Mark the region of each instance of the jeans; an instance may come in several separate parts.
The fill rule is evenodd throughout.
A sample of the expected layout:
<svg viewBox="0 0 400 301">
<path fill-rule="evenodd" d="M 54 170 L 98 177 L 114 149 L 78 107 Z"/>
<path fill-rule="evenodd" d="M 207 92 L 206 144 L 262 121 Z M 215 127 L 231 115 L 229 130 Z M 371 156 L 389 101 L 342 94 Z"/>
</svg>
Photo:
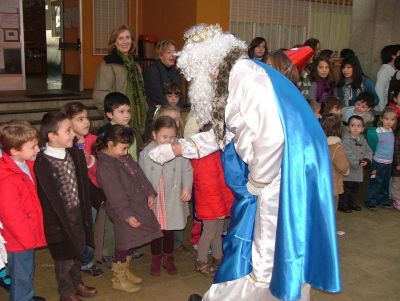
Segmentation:
<svg viewBox="0 0 400 301">
<path fill-rule="evenodd" d="M 82 268 L 90 268 L 94 265 L 93 260 L 94 248 L 91 247 L 87 245 L 86 244 L 82 258 Z M 97 210 L 96 209 L 92 207 L 92 211 L 91 209 L 92 215 L 92 219 L 94 225 L 96 218 L 97 214 Z"/>
<path fill-rule="evenodd" d="M 370 206 L 381 205 L 388 202 L 389 196 L 389 192 L 390 182 L 391 176 L 392 164 L 385 164 L 374 161 L 372 163 L 371 170 L 376 170 L 376 174 L 375 177 L 370 179 L 367 196 L 367 205 Z"/>
<path fill-rule="evenodd" d="M 8 253 L 8 263 L 9 273 L 11 277 L 11 285 L 10 290 L 9 301 L 32 301 L 34 294 L 33 277 L 35 266 L 35 253 L 34 249 L 30 250 L 16 252 L 12 252 Z"/>
</svg>

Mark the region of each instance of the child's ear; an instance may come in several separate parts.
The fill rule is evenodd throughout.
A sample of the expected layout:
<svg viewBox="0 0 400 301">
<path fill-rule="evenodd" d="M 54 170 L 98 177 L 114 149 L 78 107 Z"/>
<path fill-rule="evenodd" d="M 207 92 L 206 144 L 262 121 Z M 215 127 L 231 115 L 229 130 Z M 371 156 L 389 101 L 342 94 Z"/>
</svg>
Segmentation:
<svg viewBox="0 0 400 301">
<path fill-rule="evenodd" d="M 156 140 L 156 132 L 154 131 L 152 131 L 152 134 L 153 140 Z"/>
<path fill-rule="evenodd" d="M 111 112 L 106 112 L 106 115 L 109 120 L 111 120 L 113 116 L 113 113 Z"/>
<path fill-rule="evenodd" d="M 49 141 L 53 140 L 56 135 L 56 133 L 50 132 L 48 134 L 48 141 Z"/>
<path fill-rule="evenodd" d="M 8 151 L 10 152 L 10 156 L 14 156 L 18 154 L 18 150 L 14 149 L 16 148 L 12 148 Z"/>
</svg>

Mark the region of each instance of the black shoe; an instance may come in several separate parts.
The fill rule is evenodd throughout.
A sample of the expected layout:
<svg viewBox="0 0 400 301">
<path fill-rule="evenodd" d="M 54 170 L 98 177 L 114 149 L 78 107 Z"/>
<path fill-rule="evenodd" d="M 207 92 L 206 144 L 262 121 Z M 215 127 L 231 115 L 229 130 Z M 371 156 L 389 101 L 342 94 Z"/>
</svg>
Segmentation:
<svg viewBox="0 0 400 301">
<path fill-rule="evenodd" d="M 137 250 L 135 250 L 137 249 L 133 250 L 132 254 L 132 258 L 133 260 L 138 261 L 142 259 L 143 259 L 143 254 Z"/>
<path fill-rule="evenodd" d="M 35 301 L 46 301 L 46 299 L 42 297 L 38 296 L 33 296 L 32 300 L 33 299 Z"/>
<path fill-rule="evenodd" d="M 349 208 L 347 208 L 339 207 L 338 210 L 343 212 L 346 213 L 352 213 L 352 210 Z"/>
<path fill-rule="evenodd" d="M 366 205 L 366 208 L 371 211 L 376 212 L 376 206 L 374 205 Z"/>
<path fill-rule="evenodd" d="M 363 209 L 361 207 L 356 204 L 354 204 L 351 208 L 351 210 L 357 211 L 361 211 Z"/>
<path fill-rule="evenodd" d="M 8 292 L 9 290 L 11 285 L 5 282 L 4 278 L 0 278 L 0 286 L 7 290 Z M 8 278 L 9 278 L 9 276 L 5 276 Z"/>
<path fill-rule="evenodd" d="M 390 203 L 385 203 L 378 205 L 379 207 L 388 209 L 392 209 L 393 207 L 394 206 Z"/>
<path fill-rule="evenodd" d="M 94 277 L 99 277 L 103 275 L 104 274 L 103 270 L 96 266 L 97 265 L 93 265 L 89 268 L 81 268 L 81 271 L 88 274 L 92 275 Z"/>
<path fill-rule="evenodd" d="M 202 296 L 201 296 L 197 294 L 193 294 L 189 297 L 188 301 L 200 301 L 202 300 Z"/>
</svg>

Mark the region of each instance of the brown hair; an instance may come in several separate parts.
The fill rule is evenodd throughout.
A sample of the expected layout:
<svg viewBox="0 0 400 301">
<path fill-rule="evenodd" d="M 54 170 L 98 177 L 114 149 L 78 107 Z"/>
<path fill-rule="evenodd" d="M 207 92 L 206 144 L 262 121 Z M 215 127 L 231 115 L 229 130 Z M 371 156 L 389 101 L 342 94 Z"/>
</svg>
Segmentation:
<svg viewBox="0 0 400 301">
<path fill-rule="evenodd" d="M 132 43 L 131 47 L 129 51 L 129 54 L 133 55 L 135 51 L 136 47 L 136 44 L 134 40 L 134 36 L 133 32 L 129 26 L 124 24 L 116 28 L 112 31 L 110 37 L 109 36 L 108 47 L 109 53 L 113 53 L 111 52 L 116 48 L 115 43 L 119 35 L 124 31 L 128 31 L 131 37 Z"/>
<path fill-rule="evenodd" d="M 159 57 L 163 55 L 166 51 L 170 45 L 172 45 L 176 47 L 176 42 L 173 40 L 164 40 L 157 43 L 156 48 L 156 52 Z"/>
<path fill-rule="evenodd" d="M 168 113 L 169 112 L 173 111 L 178 112 L 181 114 L 181 110 L 178 106 L 174 105 L 166 104 L 164 105 L 162 105 L 157 114 L 156 118 L 158 118 L 162 116 L 169 116 Z M 178 122 L 179 123 L 179 127 L 177 129 L 177 136 L 182 137 L 183 137 L 183 132 L 182 134 L 183 128 L 183 123 L 181 119 L 181 117 Z"/>
<path fill-rule="evenodd" d="M 182 95 L 180 87 L 176 84 L 172 82 L 168 82 L 164 85 L 163 90 L 163 94 L 165 95 L 174 93 L 175 94 L 180 96 Z"/>
<path fill-rule="evenodd" d="M 53 133 L 56 134 L 58 130 L 60 123 L 69 118 L 64 112 L 60 111 L 53 111 L 46 113 L 43 117 L 41 121 L 40 132 L 41 142 L 41 146 L 45 146 L 45 143 L 49 142 L 49 138 L 48 137 L 49 133 Z"/>
<path fill-rule="evenodd" d="M 61 110 L 63 112 L 71 119 L 78 114 L 86 110 L 87 111 L 88 111 L 87 107 L 80 102 L 71 102 L 64 105 Z"/>
<path fill-rule="evenodd" d="M 174 128 L 177 132 L 178 130 L 175 120 L 171 117 L 166 115 L 161 116 L 157 117 L 153 124 L 153 131 L 157 132 L 163 128 Z"/>
<path fill-rule="evenodd" d="M 268 48 L 266 39 L 262 37 L 255 37 L 250 43 L 248 47 L 248 55 L 250 58 L 254 58 L 255 57 L 254 52 L 256 47 L 257 47 L 263 43 L 265 44 L 265 52 L 262 58 L 262 61 L 265 63 L 268 55 Z"/>
<path fill-rule="evenodd" d="M 9 155 L 10 155 L 10 150 L 14 149 L 19 151 L 25 143 L 34 140 L 39 140 L 39 134 L 36 128 L 35 128 L 26 121 L 22 120 L 11 120 L 11 121 L 4 123 L 0 126 L 0 144 L 2 151 Z"/>
<path fill-rule="evenodd" d="M 134 134 L 131 128 L 123 126 L 124 125 L 115 124 L 109 127 L 108 127 L 106 131 L 97 137 L 96 142 L 94 149 L 94 153 L 96 156 L 98 152 L 108 147 L 108 142 L 112 142 L 115 146 L 119 143 L 123 144 L 127 144 L 132 145 L 134 138 Z"/>
<path fill-rule="evenodd" d="M 299 80 L 299 75 L 298 71 L 296 67 L 283 51 L 278 50 L 273 52 L 269 53 L 268 58 L 268 60 L 274 68 L 284 75 L 297 86 L 297 84 Z"/>
<path fill-rule="evenodd" d="M 342 122 L 340 116 L 339 116 L 335 114 L 327 114 L 322 117 L 321 121 L 321 125 L 327 137 L 332 136 L 342 137 L 343 129 Z"/>
<path fill-rule="evenodd" d="M 320 114 L 323 115 L 328 115 L 331 110 L 336 107 L 339 109 L 341 108 L 341 104 L 340 99 L 334 96 L 327 96 L 325 100 L 321 105 Z"/>
</svg>

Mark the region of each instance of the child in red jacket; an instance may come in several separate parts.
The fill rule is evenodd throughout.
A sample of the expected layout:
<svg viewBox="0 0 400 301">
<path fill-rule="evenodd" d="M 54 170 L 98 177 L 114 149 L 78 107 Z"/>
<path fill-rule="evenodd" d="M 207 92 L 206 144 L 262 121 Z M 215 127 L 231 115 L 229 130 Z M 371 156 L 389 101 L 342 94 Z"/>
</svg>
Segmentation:
<svg viewBox="0 0 400 301">
<path fill-rule="evenodd" d="M 40 297 L 34 297 L 33 277 L 35 262 L 35 249 L 46 245 L 43 223 L 43 215 L 36 188 L 36 181 L 33 169 L 33 163 L 39 151 L 37 130 L 24 121 L 13 121 L 2 125 L 0 132 L 0 142 L 2 150 L 2 157 L 0 161 L 0 219 L 3 223 L 2 235 L 7 242 L 6 247 L 8 254 L 8 267 L 11 278 L 10 296 L 9 300 L 15 301 L 30 300 L 45 300 Z"/>
</svg>

